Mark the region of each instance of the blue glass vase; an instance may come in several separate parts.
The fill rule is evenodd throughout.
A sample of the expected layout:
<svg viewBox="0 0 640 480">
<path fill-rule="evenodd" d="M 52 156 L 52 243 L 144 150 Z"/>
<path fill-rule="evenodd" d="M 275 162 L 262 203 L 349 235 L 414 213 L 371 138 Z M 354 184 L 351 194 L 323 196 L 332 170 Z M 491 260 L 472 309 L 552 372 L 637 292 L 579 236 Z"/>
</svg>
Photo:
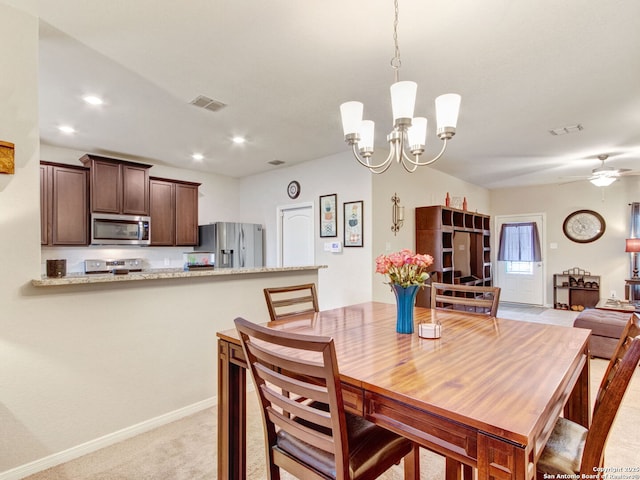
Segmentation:
<svg viewBox="0 0 640 480">
<path fill-rule="evenodd" d="M 410 334 L 414 332 L 414 309 L 415 299 L 420 285 L 413 285 L 406 287 L 396 284 L 391 284 L 392 288 L 396 297 L 397 311 L 397 318 L 396 329 L 397 333 Z"/>
</svg>

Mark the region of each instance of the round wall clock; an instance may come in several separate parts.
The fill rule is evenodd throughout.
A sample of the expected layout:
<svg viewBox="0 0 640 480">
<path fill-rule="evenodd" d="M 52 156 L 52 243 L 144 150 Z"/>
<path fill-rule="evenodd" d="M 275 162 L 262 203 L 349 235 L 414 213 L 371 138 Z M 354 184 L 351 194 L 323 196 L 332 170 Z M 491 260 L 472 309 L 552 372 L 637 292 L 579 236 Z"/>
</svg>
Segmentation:
<svg viewBox="0 0 640 480">
<path fill-rule="evenodd" d="M 565 219 L 563 225 L 563 233 L 571 240 L 578 243 L 587 243 L 592 242 L 598 239 L 604 234 L 606 226 L 604 218 L 596 212 L 591 210 L 578 210 L 568 215 Z"/>
<path fill-rule="evenodd" d="M 288 196 L 292 199 L 294 199 L 298 197 L 300 193 L 300 186 L 299 182 L 295 181 L 291 181 L 288 185 L 287 190 Z"/>
</svg>

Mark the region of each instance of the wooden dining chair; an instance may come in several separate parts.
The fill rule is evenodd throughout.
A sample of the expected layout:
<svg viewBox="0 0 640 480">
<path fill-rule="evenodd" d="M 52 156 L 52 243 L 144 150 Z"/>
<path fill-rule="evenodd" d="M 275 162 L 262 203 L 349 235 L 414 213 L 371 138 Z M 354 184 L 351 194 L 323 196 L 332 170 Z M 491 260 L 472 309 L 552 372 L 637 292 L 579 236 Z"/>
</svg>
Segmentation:
<svg viewBox="0 0 640 480">
<path fill-rule="evenodd" d="M 314 283 L 305 284 L 290 286 L 271 288 L 265 288 L 264 293 L 270 317 L 272 321 L 288 316 L 297 314 L 319 312 L 316 288 Z"/>
<path fill-rule="evenodd" d="M 263 327 L 237 317 L 235 323 L 261 404 L 268 466 L 268 478 L 272 480 L 280 479 L 280 468 L 301 479 L 375 479 L 403 458 L 411 454 L 407 461 L 413 462 L 418 451 L 412 442 L 366 420 L 362 417 L 345 412 L 333 338 L 297 334 Z"/>
<path fill-rule="evenodd" d="M 559 418 L 543 451 L 537 464 L 537 479 L 559 478 L 559 474 L 566 474 L 580 478 L 589 478 L 598 473 L 596 469 L 604 466 L 604 451 L 610 431 L 627 388 L 640 360 L 640 322 L 637 315 L 633 315 L 624 330 L 615 352 L 610 361 L 596 396 L 591 425 L 588 429 L 564 418 Z"/>
<path fill-rule="evenodd" d="M 490 317 L 495 317 L 497 313 L 501 288 L 492 286 L 474 286 L 436 282 L 431 282 L 431 309 L 462 309 L 473 312 L 486 314 Z M 469 466 L 447 456 L 445 464 L 445 475 L 448 480 L 457 480 L 461 478 L 468 480 L 475 478 L 473 467 Z"/>
<path fill-rule="evenodd" d="M 431 290 L 431 308 L 436 309 L 463 309 L 467 311 L 487 313 L 493 318 L 497 315 L 500 293 L 500 288 L 493 286 L 473 286 L 467 285 L 432 282 L 430 286 Z"/>
</svg>

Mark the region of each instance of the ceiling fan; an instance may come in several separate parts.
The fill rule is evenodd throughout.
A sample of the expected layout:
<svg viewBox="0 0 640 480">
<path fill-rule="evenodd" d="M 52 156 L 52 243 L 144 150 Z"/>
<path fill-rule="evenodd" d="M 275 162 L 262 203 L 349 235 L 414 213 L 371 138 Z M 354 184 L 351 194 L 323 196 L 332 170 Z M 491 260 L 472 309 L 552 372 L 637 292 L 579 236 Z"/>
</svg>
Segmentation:
<svg viewBox="0 0 640 480">
<path fill-rule="evenodd" d="M 579 177 L 588 181 L 597 186 L 603 187 L 608 186 L 618 180 L 621 176 L 630 175 L 640 175 L 640 172 L 633 172 L 629 169 L 623 168 L 616 168 L 608 166 L 605 166 L 605 162 L 610 156 L 606 154 L 602 154 L 597 157 L 601 162 L 600 166 L 592 170 L 592 174 L 589 176 Z"/>
</svg>

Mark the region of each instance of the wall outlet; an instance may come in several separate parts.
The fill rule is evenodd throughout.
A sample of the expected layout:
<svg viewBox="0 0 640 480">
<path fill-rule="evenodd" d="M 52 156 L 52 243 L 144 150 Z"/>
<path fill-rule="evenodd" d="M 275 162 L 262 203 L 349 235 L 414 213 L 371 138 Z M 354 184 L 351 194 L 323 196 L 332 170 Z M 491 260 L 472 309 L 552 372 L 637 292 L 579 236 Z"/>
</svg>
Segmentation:
<svg viewBox="0 0 640 480">
<path fill-rule="evenodd" d="M 169 258 L 164 258 L 164 265 L 165 267 L 169 267 L 171 262 Z"/>
<path fill-rule="evenodd" d="M 615 290 L 611 290 L 610 293 L 610 298 L 614 299 L 615 298 L 617 297 L 616 292 Z"/>
</svg>

